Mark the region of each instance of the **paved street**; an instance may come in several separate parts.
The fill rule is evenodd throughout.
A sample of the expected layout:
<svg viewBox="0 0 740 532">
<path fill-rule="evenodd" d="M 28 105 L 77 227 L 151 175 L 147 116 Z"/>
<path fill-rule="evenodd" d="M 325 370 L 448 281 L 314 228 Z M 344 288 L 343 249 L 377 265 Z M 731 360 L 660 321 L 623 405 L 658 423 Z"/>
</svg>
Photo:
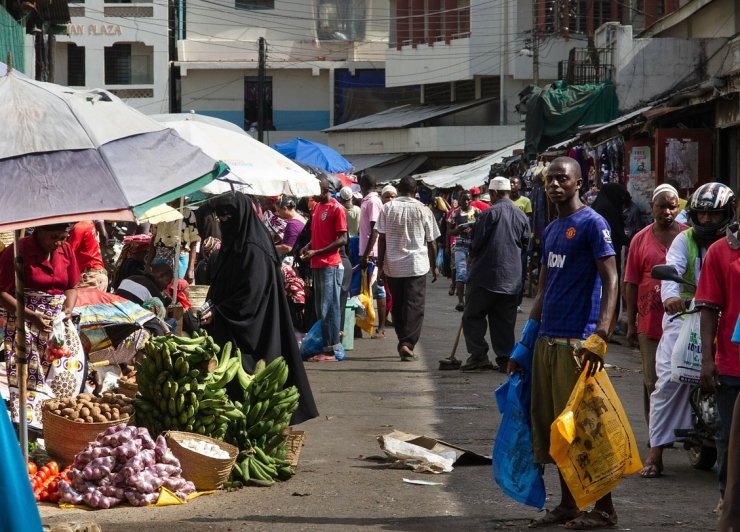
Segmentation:
<svg viewBox="0 0 740 532">
<path fill-rule="evenodd" d="M 375 436 L 395 429 L 433 436 L 489 455 L 499 418 L 491 391 L 505 379 L 500 373 L 469 374 L 438 371 L 438 359 L 448 357 L 461 315 L 453 309 L 455 298 L 447 296 L 447 279 L 428 286 L 427 317 L 418 362 L 401 363 L 395 352 L 395 338 L 392 329 L 385 340 L 356 340 L 354 349 L 343 363 L 318 363 L 307 366 L 321 416 L 299 427 L 308 433 L 296 478 L 269 488 L 249 488 L 233 493 L 211 495 L 177 507 L 139 509 L 127 507 L 95 512 L 63 510 L 42 504 L 44 524 L 96 520 L 104 531 L 158 530 L 169 531 L 234 530 L 344 530 L 359 528 L 383 530 L 521 530 L 538 512 L 513 502 L 492 482 L 490 466 L 458 467 L 450 474 L 432 476 L 392 469 L 367 458 L 380 453 Z M 718 500 L 715 473 L 691 469 L 684 451 L 679 446 L 664 453 L 666 473 L 662 478 L 647 480 L 635 476 L 625 480 L 614 494 L 621 530 L 713 530 L 717 521 L 712 511 Z M 646 451 L 646 427 L 643 417 L 639 352 L 611 345 L 607 361 L 617 367 L 608 371 L 627 411 L 641 448 Z M 554 499 L 559 495 L 553 466 L 545 474 L 548 491 Z M 403 483 L 403 478 L 439 481 L 443 486 L 420 486 Z M 464 340 L 458 350 L 458 357 L 465 357 Z M 519 328 L 525 323 L 527 313 L 520 315 Z M 532 300 L 525 300 L 526 311 Z"/>
</svg>

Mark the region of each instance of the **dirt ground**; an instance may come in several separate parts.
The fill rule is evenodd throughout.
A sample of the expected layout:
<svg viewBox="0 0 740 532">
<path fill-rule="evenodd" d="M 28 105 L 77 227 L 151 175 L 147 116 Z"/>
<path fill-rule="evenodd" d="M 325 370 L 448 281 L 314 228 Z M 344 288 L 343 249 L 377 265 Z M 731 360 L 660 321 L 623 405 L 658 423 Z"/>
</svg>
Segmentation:
<svg viewBox="0 0 740 532">
<path fill-rule="evenodd" d="M 420 361 L 400 363 L 392 328 L 384 340 L 358 339 L 344 362 L 306 364 L 321 416 L 298 427 L 308 434 L 295 478 L 268 488 L 248 488 L 235 492 L 204 496 L 181 506 L 143 509 L 128 507 L 92 512 L 60 509 L 43 504 L 42 517 L 46 526 L 69 522 L 96 521 L 105 532 L 138 530 L 175 531 L 250 530 L 254 531 L 375 529 L 380 530 L 521 530 L 538 511 L 521 505 L 504 495 L 492 480 L 490 465 L 457 467 L 452 473 L 439 475 L 418 474 L 408 470 L 391 469 L 371 458 L 380 454 L 376 437 L 395 429 L 435 437 L 489 455 L 500 418 L 492 393 L 504 380 L 502 373 L 466 373 L 438 370 L 438 359 L 449 356 L 461 315 L 454 310 L 455 298 L 447 296 L 447 280 L 428 285 L 426 319 L 420 347 Z M 626 478 L 614 493 L 620 530 L 715 530 L 717 517 L 712 512 L 718 501 L 716 473 L 693 470 L 681 446 L 664 452 L 665 474 L 657 479 Z M 647 451 L 647 432 L 644 417 L 639 351 L 611 344 L 607 356 L 610 376 L 628 414 L 644 458 Z M 560 496 L 554 466 L 545 471 L 550 508 Z M 422 486 L 403 483 L 404 478 L 442 482 L 441 486 Z M 524 313 L 519 315 L 518 330 L 524 325 L 531 300 L 525 299 Z M 458 358 L 466 357 L 464 339 L 458 349 Z"/>
</svg>

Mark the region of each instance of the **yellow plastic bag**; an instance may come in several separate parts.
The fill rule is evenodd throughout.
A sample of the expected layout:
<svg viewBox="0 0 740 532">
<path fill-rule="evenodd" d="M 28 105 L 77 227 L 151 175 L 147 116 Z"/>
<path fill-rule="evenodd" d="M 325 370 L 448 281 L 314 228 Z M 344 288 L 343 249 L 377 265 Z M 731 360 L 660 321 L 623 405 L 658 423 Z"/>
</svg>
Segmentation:
<svg viewBox="0 0 740 532">
<path fill-rule="evenodd" d="M 606 373 L 602 369 L 594 377 L 586 378 L 586 371 L 582 372 L 564 410 L 551 426 L 550 453 L 572 494 L 579 509 L 584 509 L 612 491 L 620 482 L 623 476 L 638 472 L 642 466 L 635 437 L 621 403 Z"/>
<path fill-rule="evenodd" d="M 362 271 L 361 291 L 357 298 L 362 305 L 365 311 L 364 315 L 357 318 L 356 325 L 369 334 L 373 333 L 376 315 L 373 303 L 373 299 L 370 290 L 368 278 L 369 277 L 367 269 Z"/>
</svg>

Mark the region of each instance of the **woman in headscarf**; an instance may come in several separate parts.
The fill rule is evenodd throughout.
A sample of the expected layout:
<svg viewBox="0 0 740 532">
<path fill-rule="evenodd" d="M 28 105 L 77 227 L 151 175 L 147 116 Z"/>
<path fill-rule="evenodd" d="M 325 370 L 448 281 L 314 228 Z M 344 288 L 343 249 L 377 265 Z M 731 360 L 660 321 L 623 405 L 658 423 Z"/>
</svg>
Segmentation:
<svg viewBox="0 0 740 532">
<path fill-rule="evenodd" d="M 232 192 L 212 199 L 208 203 L 214 210 L 220 222 L 222 238 L 221 247 L 212 272 L 210 288 L 207 297 L 213 304 L 212 311 L 203 316 L 209 332 L 220 346 L 230 340 L 241 350 L 243 366 L 249 373 L 253 372 L 257 360 L 263 359 L 268 363 L 279 356 L 284 356 L 289 368 L 288 386 L 296 385 L 300 393 L 300 405 L 291 422 L 295 424 L 316 417 L 318 413 L 295 338 L 289 308 L 283 288 L 277 254 L 269 234 L 257 214 L 251 198 L 239 192 Z"/>
<path fill-rule="evenodd" d="M 618 294 L 614 316 L 614 321 L 618 320 L 620 311 L 622 276 L 622 265 L 621 261 L 622 249 L 627 243 L 623 215 L 623 210 L 627 194 L 623 186 L 617 183 L 608 183 L 603 185 L 592 205 L 591 208 L 602 216 L 608 223 L 613 246 L 616 254 L 615 256 L 617 268 L 617 273 L 619 281 L 618 286 Z"/>
</svg>

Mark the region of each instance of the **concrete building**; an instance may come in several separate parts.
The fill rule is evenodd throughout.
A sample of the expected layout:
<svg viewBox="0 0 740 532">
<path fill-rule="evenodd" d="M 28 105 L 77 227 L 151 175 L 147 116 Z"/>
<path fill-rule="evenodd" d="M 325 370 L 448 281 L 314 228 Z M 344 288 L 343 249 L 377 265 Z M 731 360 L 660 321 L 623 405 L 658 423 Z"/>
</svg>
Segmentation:
<svg viewBox="0 0 740 532">
<path fill-rule="evenodd" d="M 385 53 L 387 47 L 389 7 L 386 0 L 322 0 L 298 2 L 285 0 L 235 0 L 231 2 L 204 0 L 188 0 L 185 10 L 185 31 L 178 43 L 178 58 L 176 65 L 180 71 L 181 108 L 229 120 L 247 129 L 257 125 L 259 40 L 264 37 L 266 50 L 265 119 L 265 142 L 272 144 L 300 136 L 325 143 L 325 134 L 320 131 L 334 124 L 338 114 L 346 113 L 347 86 L 358 89 L 353 96 L 372 93 L 374 86 L 382 90 Z M 365 112 L 383 109 L 389 105 L 372 101 Z"/>
<path fill-rule="evenodd" d="M 67 33 L 56 37 L 54 80 L 58 84 L 83 88 L 103 88 L 115 94 L 130 105 L 146 114 L 169 112 L 169 86 L 168 9 L 166 4 L 150 0 L 133 3 L 125 1 L 84 0 L 70 3 L 69 9 L 71 18 Z"/>
<path fill-rule="evenodd" d="M 398 151 L 422 153 L 445 153 L 452 162 L 486 151 L 494 151 L 508 146 L 524 137 L 522 117 L 517 110 L 518 94 L 530 84 L 542 85 L 569 76 L 569 83 L 597 82 L 611 79 L 612 73 L 606 50 L 597 48 L 593 43 L 594 30 L 608 21 L 619 21 L 643 25 L 652 23 L 665 13 L 678 8 L 678 0 L 645 1 L 642 9 L 631 9 L 629 3 L 600 0 L 556 3 L 549 0 L 391 0 L 390 46 L 386 58 L 386 86 L 391 87 L 419 87 L 418 104 L 425 107 L 454 105 L 474 101 L 479 105 L 468 105 L 458 113 L 441 113 L 439 117 L 410 124 L 401 120 L 385 129 L 361 120 L 354 123 L 336 125 L 328 130 L 331 145 L 346 154 Z M 589 64 L 594 55 L 600 57 L 595 67 Z M 587 53 L 576 53 L 580 48 L 586 49 Z"/>
</svg>

